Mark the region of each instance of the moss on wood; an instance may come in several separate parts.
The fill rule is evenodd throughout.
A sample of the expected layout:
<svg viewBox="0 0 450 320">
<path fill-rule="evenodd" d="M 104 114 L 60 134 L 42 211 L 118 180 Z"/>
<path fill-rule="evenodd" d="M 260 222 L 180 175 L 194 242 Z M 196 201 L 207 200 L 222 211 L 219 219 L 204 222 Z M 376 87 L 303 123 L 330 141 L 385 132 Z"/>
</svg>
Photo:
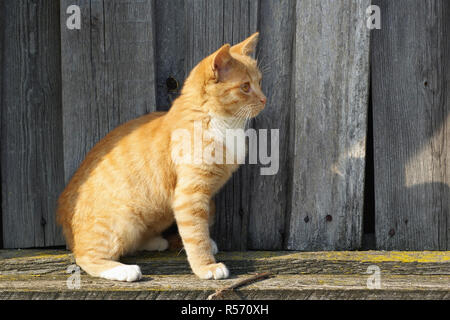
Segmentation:
<svg viewBox="0 0 450 320">
<path fill-rule="evenodd" d="M 382 298 L 397 299 L 450 299 L 450 252 L 382 252 L 378 251 L 358 252 L 235 252 L 219 253 L 217 259 L 226 263 L 231 271 L 231 278 L 219 281 L 198 279 L 191 273 L 184 254 L 178 255 L 172 252 L 158 253 L 144 253 L 122 259 L 128 263 L 136 263 L 140 265 L 144 274 L 143 280 L 135 283 L 115 282 L 91 277 L 83 272 L 80 275 L 80 289 L 68 289 L 67 280 L 71 275 L 67 271 L 68 266 L 74 265 L 73 255 L 64 250 L 0 250 L 0 299 L 193 299 L 205 299 L 213 292 L 255 273 L 271 271 L 276 277 L 256 282 L 226 293 L 224 299 L 375 299 Z M 370 276 L 367 271 L 372 264 L 380 268 L 381 289 L 369 289 L 366 282 Z"/>
</svg>

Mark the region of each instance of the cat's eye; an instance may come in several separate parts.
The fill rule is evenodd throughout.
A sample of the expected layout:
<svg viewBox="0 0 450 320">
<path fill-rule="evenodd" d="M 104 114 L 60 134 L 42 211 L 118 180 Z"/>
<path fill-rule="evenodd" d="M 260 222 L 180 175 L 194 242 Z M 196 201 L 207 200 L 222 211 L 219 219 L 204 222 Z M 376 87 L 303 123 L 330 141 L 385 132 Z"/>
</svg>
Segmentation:
<svg viewBox="0 0 450 320">
<path fill-rule="evenodd" d="M 248 82 L 241 85 L 241 90 L 246 93 L 248 93 L 250 90 L 250 85 Z"/>
</svg>

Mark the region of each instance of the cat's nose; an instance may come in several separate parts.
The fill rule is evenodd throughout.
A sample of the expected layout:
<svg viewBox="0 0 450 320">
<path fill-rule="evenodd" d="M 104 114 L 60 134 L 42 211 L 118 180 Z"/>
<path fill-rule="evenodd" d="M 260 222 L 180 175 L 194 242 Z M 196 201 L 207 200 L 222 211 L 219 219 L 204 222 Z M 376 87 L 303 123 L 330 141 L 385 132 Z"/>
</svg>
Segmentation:
<svg viewBox="0 0 450 320">
<path fill-rule="evenodd" d="M 266 97 L 262 97 L 261 99 L 260 97 L 260 101 L 264 104 L 266 103 L 267 99 Z"/>
</svg>

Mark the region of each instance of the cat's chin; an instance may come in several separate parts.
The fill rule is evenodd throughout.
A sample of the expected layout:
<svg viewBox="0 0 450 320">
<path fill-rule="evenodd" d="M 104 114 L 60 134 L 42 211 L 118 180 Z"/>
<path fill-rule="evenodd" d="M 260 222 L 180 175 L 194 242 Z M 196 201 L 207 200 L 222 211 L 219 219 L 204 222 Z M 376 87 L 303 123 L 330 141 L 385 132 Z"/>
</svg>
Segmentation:
<svg viewBox="0 0 450 320">
<path fill-rule="evenodd" d="M 254 113 L 250 114 L 250 118 L 252 119 L 257 117 L 264 109 L 265 106 L 263 106 L 261 107 L 256 110 L 255 111 Z"/>
<path fill-rule="evenodd" d="M 255 118 L 264 110 L 265 106 L 264 105 L 262 106 L 254 107 L 254 108 L 248 111 L 243 113 L 245 116 L 240 116 L 243 118 L 251 119 Z"/>
</svg>

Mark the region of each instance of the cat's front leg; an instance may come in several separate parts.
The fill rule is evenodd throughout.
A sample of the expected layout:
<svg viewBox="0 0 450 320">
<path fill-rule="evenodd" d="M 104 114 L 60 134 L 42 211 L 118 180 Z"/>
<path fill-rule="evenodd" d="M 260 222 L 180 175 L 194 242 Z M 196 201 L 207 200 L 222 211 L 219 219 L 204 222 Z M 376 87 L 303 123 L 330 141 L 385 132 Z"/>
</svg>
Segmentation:
<svg viewBox="0 0 450 320">
<path fill-rule="evenodd" d="M 202 279 L 220 279 L 229 277 L 229 272 L 226 266 L 222 263 L 216 263 L 212 250 L 213 246 L 210 238 L 209 227 L 209 213 L 211 193 L 204 180 L 198 182 L 192 181 L 186 182 L 182 177 L 178 183 L 175 192 L 175 197 L 173 205 L 174 213 L 179 232 L 191 267 L 194 273 Z"/>
</svg>

